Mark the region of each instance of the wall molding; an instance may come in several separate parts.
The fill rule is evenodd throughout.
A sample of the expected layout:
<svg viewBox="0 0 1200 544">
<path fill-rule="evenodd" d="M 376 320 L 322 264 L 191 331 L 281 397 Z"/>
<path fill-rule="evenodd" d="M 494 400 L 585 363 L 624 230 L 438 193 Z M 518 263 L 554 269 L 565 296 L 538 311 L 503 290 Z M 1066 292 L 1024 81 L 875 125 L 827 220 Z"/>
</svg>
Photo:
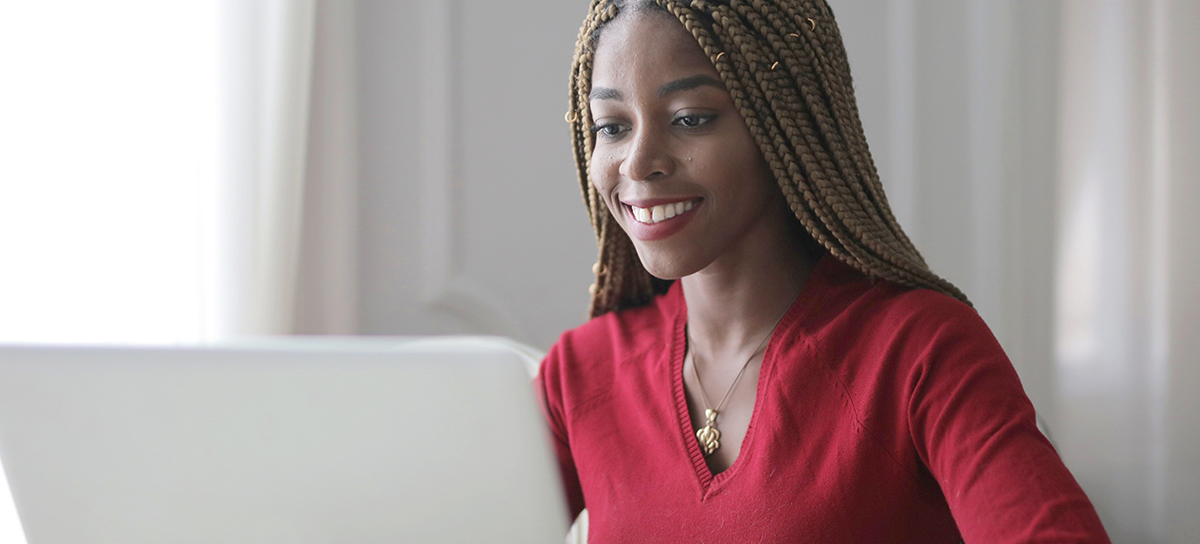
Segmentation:
<svg viewBox="0 0 1200 544">
<path fill-rule="evenodd" d="M 461 89 L 459 40 L 461 15 L 461 0 L 427 0 L 419 4 L 421 21 L 419 134 L 421 143 L 419 162 L 420 192 L 421 303 L 425 310 L 444 314 L 462 321 L 472 334 L 492 334 L 518 338 L 527 336 L 517 316 L 477 284 L 462 274 L 464 224 L 460 220 L 463 182 L 458 166 L 463 158 L 459 156 Z"/>
</svg>

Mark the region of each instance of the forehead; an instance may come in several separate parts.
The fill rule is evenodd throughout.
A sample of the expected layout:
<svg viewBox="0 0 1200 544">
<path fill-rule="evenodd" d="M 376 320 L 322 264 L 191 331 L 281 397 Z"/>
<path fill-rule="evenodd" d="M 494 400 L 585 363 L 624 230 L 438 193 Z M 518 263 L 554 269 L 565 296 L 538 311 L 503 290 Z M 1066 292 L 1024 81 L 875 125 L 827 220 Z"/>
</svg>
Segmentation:
<svg viewBox="0 0 1200 544">
<path fill-rule="evenodd" d="M 654 88 L 663 83 L 686 77 L 703 74 L 719 77 L 711 62 L 692 36 L 680 22 L 667 13 L 646 10 L 621 15 L 603 28 L 595 54 L 592 75 L 592 86 L 632 90 Z"/>
</svg>

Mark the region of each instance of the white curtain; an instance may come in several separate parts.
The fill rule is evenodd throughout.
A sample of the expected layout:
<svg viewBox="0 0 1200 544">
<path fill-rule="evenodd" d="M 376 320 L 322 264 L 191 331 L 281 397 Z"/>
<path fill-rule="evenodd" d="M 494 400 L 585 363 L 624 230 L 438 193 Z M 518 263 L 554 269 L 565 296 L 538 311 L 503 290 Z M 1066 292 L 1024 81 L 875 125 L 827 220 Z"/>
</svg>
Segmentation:
<svg viewBox="0 0 1200 544">
<path fill-rule="evenodd" d="M 312 88 L 310 100 L 303 207 L 293 332 L 305 334 L 353 334 L 359 332 L 358 309 L 358 234 L 359 196 L 357 99 L 358 89 L 356 11 L 354 1 L 317 1 L 312 56 Z"/>
<path fill-rule="evenodd" d="M 1068 2 L 1063 11 L 1060 137 L 1059 248 L 1057 255 L 1057 348 L 1059 399 L 1058 439 L 1066 459 L 1097 506 L 1115 542 L 1200 542 L 1200 485 L 1195 464 L 1200 460 L 1200 409 L 1195 392 L 1200 385 L 1200 182 L 1200 104 L 1200 39 L 1195 30 L 1200 4 L 1189 0 Z"/>
<path fill-rule="evenodd" d="M 221 2 L 220 36 L 221 91 L 217 182 L 207 195 L 205 216 L 212 219 L 205 242 L 206 311 L 204 337 L 214 339 L 243 335 L 286 334 L 294 331 L 312 71 L 315 0 L 272 0 L 252 1 L 228 0 Z"/>
<path fill-rule="evenodd" d="M 141 0 L 106 3 L 78 2 L 50 7 L 35 3 L 12 3 L 0 8 L 0 64 L 6 66 L 0 91 L 0 260 L 0 341 L 75 343 L 184 342 L 251 334 L 274 334 L 295 332 L 302 222 L 309 143 L 310 97 L 314 64 L 315 0 L 224 0 L 213 3 L 166 3 Z"/>
<path fill-rule="evenodd" d="M 0 7 L 0 159 L 0 342 L 75 343 L 188 343 L 247 335 L 295 332 L 313 61 L 315 0 L 224 0 L 218 3 L 169 3 L 141 0 L 113 2 L 7 3 Z M 5 479 L 0 477 L 0 542 L 24 542 Z"/>
</svg>

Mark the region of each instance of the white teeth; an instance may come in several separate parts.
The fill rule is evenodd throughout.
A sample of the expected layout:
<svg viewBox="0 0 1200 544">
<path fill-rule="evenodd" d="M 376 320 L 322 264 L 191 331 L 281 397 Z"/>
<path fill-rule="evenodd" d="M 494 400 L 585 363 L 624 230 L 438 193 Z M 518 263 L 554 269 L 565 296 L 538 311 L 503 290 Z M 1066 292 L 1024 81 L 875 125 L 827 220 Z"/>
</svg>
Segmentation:
<svg viewBox="0 0 1200 544">
<path fill-rule="evenodd" d="M 691 201 L 682 201 L 680 202 L 654 206 L 649 208 L 642 208 L 634 206 L 630 206 L 632 212 L 636 220 L 642 223 L 649 224 L 657 223 L 674 217 L 692 209 L 695 204 Z"/>
</svg>

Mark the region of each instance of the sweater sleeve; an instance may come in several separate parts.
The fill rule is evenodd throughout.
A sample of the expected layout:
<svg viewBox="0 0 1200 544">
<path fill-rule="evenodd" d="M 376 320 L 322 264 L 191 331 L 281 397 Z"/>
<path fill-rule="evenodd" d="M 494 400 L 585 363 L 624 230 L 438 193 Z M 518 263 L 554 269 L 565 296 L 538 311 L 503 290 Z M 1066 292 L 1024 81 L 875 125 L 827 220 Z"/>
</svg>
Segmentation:
<svg viewBox="0 0 1200 544">
<path fill-rule="evenodd" d="M 1034 409 L 1023 390 L 1013 366 L 981 318 L 971 309 L 956 302 L 939 307 L 933 316 L 922 316 L 920 345 L 915 347 L 917 363 L 909 375 L 908 425 L 919 456 L 937 480 L 966 543 L 1106 543 L 1110 542 L 1095 510 L 1048 440 L 1037 429 Z"/>
<path fill-rule="evenodd" d="M 563 351 L 561 342 L 553 346 L 541 364 L 535 383 L 541 406 L 549 427 L 551 440 L 558 462 L 569 510 L 569 524 L 585 509 L 581 486 L 567 437 L 563 398 L 562 366 L 564 362 Z"/>
</svg>

